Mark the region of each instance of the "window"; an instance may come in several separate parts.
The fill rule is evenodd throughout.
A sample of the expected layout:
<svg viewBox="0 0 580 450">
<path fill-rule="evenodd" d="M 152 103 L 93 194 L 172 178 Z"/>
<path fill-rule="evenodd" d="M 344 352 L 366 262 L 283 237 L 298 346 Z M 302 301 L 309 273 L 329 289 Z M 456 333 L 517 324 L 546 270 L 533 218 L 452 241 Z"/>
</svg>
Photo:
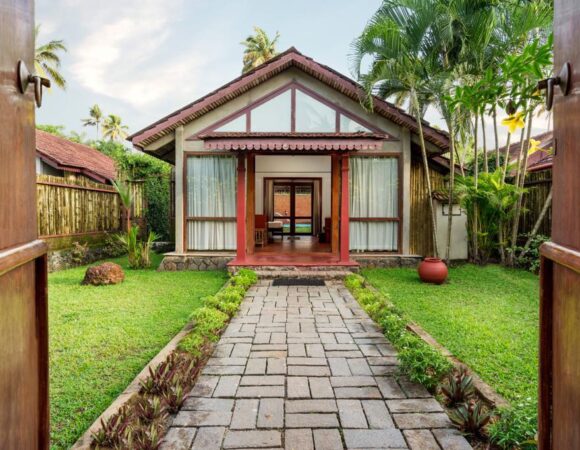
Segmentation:
<svg viewBox="0 0 580 450">
<path fill-rule="evenodd" d="M 236 158 L 227 156 L 192 156 L 187 159 L 187 250 L 234 250 L 236 246 Z"/>
<path fill-rule="evenodd" d="M 354 251 L 397 251 L 399 245 L 398 241 L 399 221 L 398 187 L 398 158 L 388 157 L 352 157 L 350 161 L 349 179 L 350 191 L 350 249 Z"/>
<path fill-rule="evenodd" d="M 297 89 L 296 92 L 296 132 L 336 132 L 336 111 L 310 96 Z"/>
<path fill-rule="evenodd" d="M 370 130 L 362 125 L 356 121 L 346 116 L 341 114 L 340 117 L 340 132 L 344 133 L 363 132 L 370 132 Z"/>
<path fill-rule="evenodd" d="M 289 89 L 277 96 L 258 106 L 251 110 L 251 131 L 256 132 L 291 132 L 291 90 Z"/>
<path fill-rule="evenodd" d="M 220 132 L 246 132 L 246 114 L 233 119 L 216 129 L 215 131 Z"/>
</svg>

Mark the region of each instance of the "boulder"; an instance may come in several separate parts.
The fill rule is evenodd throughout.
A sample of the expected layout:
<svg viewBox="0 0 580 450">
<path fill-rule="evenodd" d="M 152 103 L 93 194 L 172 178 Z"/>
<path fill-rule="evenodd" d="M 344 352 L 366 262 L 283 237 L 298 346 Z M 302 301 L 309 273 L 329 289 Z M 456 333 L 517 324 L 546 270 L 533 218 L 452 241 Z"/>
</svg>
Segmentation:
<svg viewBox="0 0 580 450">
<path fill-rule="evenodd" d="M 89 267 L 86 271 L 85 276 L 82 282 L 83 285 L 92 285 L 96 286 L 117 284 L 122 282 L 125 277 L 124 273 L 120 265 L 110 262 L 106 262 L 98 265 Z"/>
</svg>

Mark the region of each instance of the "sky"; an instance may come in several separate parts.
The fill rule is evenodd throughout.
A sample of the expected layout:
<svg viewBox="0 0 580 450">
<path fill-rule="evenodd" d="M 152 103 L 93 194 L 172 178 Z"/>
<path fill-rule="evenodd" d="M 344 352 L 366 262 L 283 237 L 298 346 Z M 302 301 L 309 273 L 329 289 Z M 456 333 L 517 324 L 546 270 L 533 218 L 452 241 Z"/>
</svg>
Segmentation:
<svg viewBox="0 0 580 450">
<path fill-rule="evenodd" d="M 54 39 L 63 39 L 69 51 L 62 56 L 62 71 L 68 83 L 66 91 L 54 88 L 46 95 L 42 107 L 37 114 L 37 124 L 64 125 L 68 131 L 85 132 L 87 138 L 96 138 L 96 129 L 83 127 L 81 120 L 87 117 L 91 105 L 98 104 L 105 114 L 118 114 L 132 133 L 228 82 L 241 73 L 243 47 L 239 44 L 252 32 L 255 25 L 263 27 L 270 36 L 280 32 L 278 50 L 282 51 L 292 46 L 308 56 L 352 77 L 349 59 L 351 44 L 380 4 L 380 0 L 93 0 L 36 0 L 36 22 L 41 25 L 38 43 Z M 426 119 L 443 128 L 443 123 L 436 111 L 429 111 Z M 538 119 L 533 133 L 546 131 L 546 119 Z M 500 140 L 504 139 L 505 132 L 502 128 Z M 489 141 L 493 137 L 488 125 Z"/>
</svg>

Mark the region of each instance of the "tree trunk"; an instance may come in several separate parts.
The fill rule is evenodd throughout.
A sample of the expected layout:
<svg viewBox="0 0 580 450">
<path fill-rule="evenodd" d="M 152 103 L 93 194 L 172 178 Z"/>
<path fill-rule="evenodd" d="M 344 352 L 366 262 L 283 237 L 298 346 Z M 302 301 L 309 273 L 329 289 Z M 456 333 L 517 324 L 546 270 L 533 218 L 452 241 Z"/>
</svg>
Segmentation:
<svg viewBox="0 0 580 450">
<path fill-rule="evenodd" d="M 416 119 L 418 124 L 420 143 L 422 154 L 423 165 L 425 173 L 426 184 L 427 184 L 429 208 L 430 208 L 433 241 L 433 256 L 438 257 L 438 252 L 435 211 L 433 203 L 431 182 L 430 178 L 426 147 L 424 137 L 422 124 L 421 111 L 416 93 L 412 90 L 411 95 L 415 108 Z"/>
<path fill-rule="evenodd" d="M 484 173 L 489 173 L 488 160 L 487 148 L 486 143 L 486 133 L 485 126 L 484 115 L 482 112 L 481 117 L 481 127 L 482 141 L 483 161 L 483 165 Z"/>
<path fill-rule="evenodd" d="M 533 229 L 530 233 L 522 251 L 520 255 L 520 259 L 525 256 L 529 250 L 530 245 L 532 240 L 537 233 L 542 222 L 550 206 L 552 201 L 553 188 L 551 185 L 549 193 L 546 199 L 540 214 L 534 225 Z"/>
<path fill-rule="evenodd" d="M 516 178 L 516 186 L 521 189 L 518 195 L 512 228 L 511 241 L 511 245 L 512 249 L 509 256 L 509 265 L 513 265 L 515 260 L 515 248 L 517 241 L 519 226 L 519 221 L 521 213 L 523 198 L 523 189 L 527 172 L 527 165 L 529 153 L 532 124 L 532 111 L 529 114 L 529 120 L 523 158 L 522 167 L 518 167 L 518 174 Z"/>
<path fill-rule="evenodd" d="M 475 116 L 474 137 L 474 160 L 473 167 L 474 181 L 476 192 L 478 188 L 478 175 L 479 171 L 477 137 L 478 139 L 478 116 L 476 112 Z M 474 255 L 473 255 L 475 262 L 479 261 L 478 228 L 478 211 L 477 202 L 474 205 L 474 216 L 472 224 L 473 227 L 472 232 Z"/>
<path fill-rule="evenodd" d="M 446 251 L 446 264 L 449 266 L 451 255 L 451 241 L 452 229 L 453 213 L 452 215 L 453 207 L 454 182 L 455 170 L 455 135 L 453 127 L 453 122 L 451 118 L 446 118 L 447 126 L 449 130 L 450 138 L 450 164 L 449 187 L 448 217 Z"/>
<path fill-rule="evenodd" d="M 504 157 L 503 169 L 502 180 L 502 184 L 505 183 L 506 176 L 508 164 L 509 162 L 509 148 L 511 144 L 511 134 L 509 131 L 506 139 L 506 143 Z"/>
<path fill-rule="evenodd" d="M 494 104 L 493 115 L 494 135 L 495 141 L 495 145 L 496 165 L 496 169 L 500 169 L 500 162 L 499 141 L 498 136 L 497 115 L 497 108 Z"/>
</svg>

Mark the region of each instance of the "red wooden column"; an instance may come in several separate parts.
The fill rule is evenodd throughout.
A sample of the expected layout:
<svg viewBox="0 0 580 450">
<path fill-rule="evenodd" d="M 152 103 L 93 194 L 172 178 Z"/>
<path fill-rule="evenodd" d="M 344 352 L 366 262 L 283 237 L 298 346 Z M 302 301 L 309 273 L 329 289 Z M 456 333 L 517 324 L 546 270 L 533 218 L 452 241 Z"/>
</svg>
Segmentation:
<svg viewBox="0 0 580 450">
<path fill-rule="evenodd" d="M 344 263 L 348 263 L 350 259 L 349 256 L 349 154 L 342 155 L 341 180 L 341 198 L 340 221 L 340 262 Z"/>
<path fill-rule="evenodd" d="M 246 156 L 243 154 L 238 155 L 237 182 L 237 240 L 236 247 L 237 251 L 236 258 L 237 263 L 243 263 L 246 259 L 246 178 L 246 169 L 245 164 Z"/>
</svg>

